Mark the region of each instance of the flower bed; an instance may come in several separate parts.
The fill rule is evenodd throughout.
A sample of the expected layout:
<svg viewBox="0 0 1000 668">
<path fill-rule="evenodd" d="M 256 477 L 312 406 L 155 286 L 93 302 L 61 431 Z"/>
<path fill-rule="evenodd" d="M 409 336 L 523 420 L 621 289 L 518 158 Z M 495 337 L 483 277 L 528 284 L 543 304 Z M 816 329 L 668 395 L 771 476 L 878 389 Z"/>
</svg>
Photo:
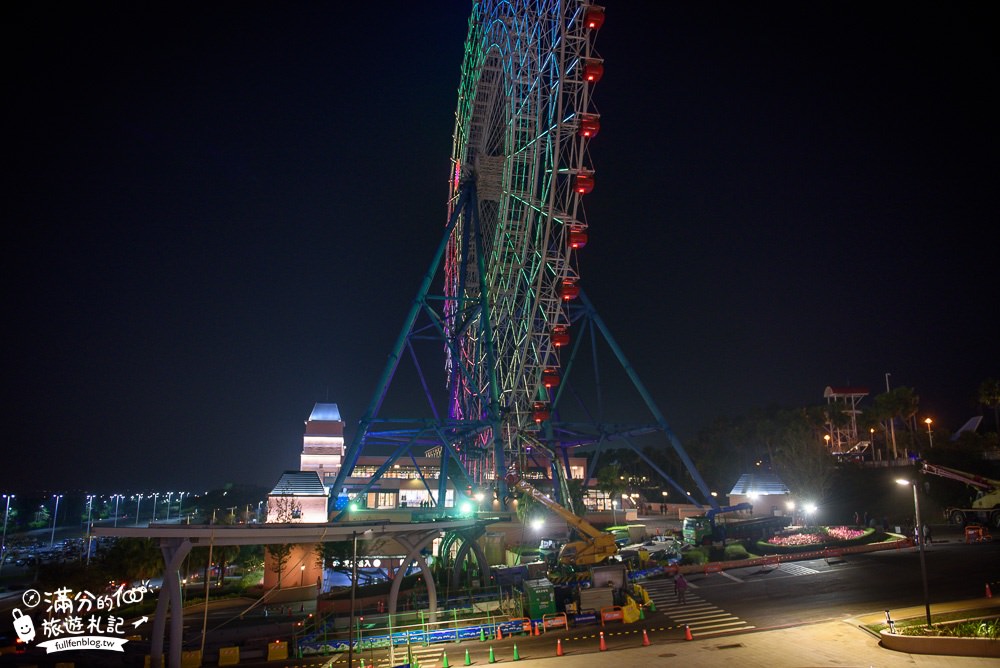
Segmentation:
<svg viewBox="0 0 1000 668">
<path fill-rule="evenodd" d="M 801 527 L 783 531 L 765 541 L 757 541 L 757 549 L 763 553 L 780 553 L 864 544 L 871 541 L 875 534 L 875 528 L 857 529 L 844 526 L 835 526 L 831 527 Z"/>
</svg>

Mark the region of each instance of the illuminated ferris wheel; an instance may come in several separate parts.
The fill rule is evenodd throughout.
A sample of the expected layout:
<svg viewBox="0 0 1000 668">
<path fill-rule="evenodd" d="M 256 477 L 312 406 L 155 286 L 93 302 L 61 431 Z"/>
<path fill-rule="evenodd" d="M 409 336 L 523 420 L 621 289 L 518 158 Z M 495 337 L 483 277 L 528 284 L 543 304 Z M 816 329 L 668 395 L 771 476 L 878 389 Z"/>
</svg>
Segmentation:
<svg viewBox="0 0 1000 668">
<path fill-rule="evenodd" d="M 603 73 L 603 63 L 594 49 L 595 37 L 604 20 L 604 8 L 576 0 L 484 0 L 474 5 L 466 41 L 453 140 L 450 213 L 457 215 L 445 256 L 445 326 L 455 344 L 448 348 L 447 368 L 452 419 L 492 418 L 493 429 L 480 432 L 474 442 L 465 444 L 462 456 L 470 476 L 481 484 L 502 476 L 505 465 L 516 459 L 525 442 L 524 436 L 549 417 L 552 390 L 560 383 L 559 349 L 570 341 L 566 305 L 578 296 L 580 275 L 575 256 L 587 243 L 587 226 L 582 199 L 594 188 L 594 169 L 589 159 L 588 144 L 601 127 L 590 95 Z M 476 194 L 471 210 L 460 197 L 468 180 L 474 180 Z"/>
</svg>

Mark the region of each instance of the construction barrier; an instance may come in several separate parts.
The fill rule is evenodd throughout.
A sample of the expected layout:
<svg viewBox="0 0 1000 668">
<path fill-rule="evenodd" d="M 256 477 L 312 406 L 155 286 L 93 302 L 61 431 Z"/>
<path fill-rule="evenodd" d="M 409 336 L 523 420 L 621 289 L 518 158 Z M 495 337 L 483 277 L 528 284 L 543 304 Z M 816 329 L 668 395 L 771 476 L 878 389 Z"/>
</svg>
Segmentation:
<svg viewBox="0 0 1000 668">
<path fill-rule="evenodd" d="M 574 626 L 596 624 L 598 621 L 598 614 L 596 610 L 590 609 L 586 609 L 576 613 L 573 617 Z"/>
<path fill-rule="evenodd" d="M 600 609 L 601 626 L 605 625 L 606 622 L 613 621 L 619 621 L 624 622 L 624 613 L 621 606 L 609 606 Z"/>
<path fill-rule="evenodd" d="M 267 645 L 267 661 L 282 660 L 288 660 L 288 641 L 276 641 Z"/>
<path fill-rule="evenodd" d="M 542 620 L 540 625 L 543 631 L 547 631 L 554 628 L 568 628 L 568 619 L 566 613 L 554 613 L 543 615 Z"/>
<path fill-rule="evenodd" d="M 532 628 L 532 622 L 530 618 L 524 617 L 522 618 L 512 618 L 510 621 L 513 623 L 520 623 L 521 625 L 522 632 L 526 633 L 531 636 Z"/>
<path fill-rule="evenodd" d="M 222 647 L 219 652 L 218 666 L 230 665 L 237 665 L 239 662 L 239 647 Z"/>
<path fill-rule="evenodd" d="M 182 651 L 181 656 L 181 668 L 199 668 L 202 664 L 202 654 L 200 650 L 191 650 L 189 651 Z"/>
</svg>

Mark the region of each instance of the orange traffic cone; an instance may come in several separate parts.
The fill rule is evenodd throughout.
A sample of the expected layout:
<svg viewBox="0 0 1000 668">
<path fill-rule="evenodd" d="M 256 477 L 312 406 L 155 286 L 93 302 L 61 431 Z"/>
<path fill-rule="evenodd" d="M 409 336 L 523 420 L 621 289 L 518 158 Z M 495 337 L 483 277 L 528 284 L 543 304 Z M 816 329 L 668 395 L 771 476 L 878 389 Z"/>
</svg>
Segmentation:
<svg viewBox="0 0 1000 668">
<path fill-rule="evenodd" d="M 650 645 L 650 641 L 646 629 L 643 629 L 642 634 L 643 638 L 642 639 L 642 646 L 648 646 Z"/>
<path fill-rule="evenodd" d="M 539 623 L 535 623 L 534 628 L 534 635 L 539 637 L 540 633 L 540 628 L 541 624 Z"/>
<path fill-rule="evenodd" d="M 601 632 L 600 633 L 600 651 L 605 651 L 608 649 L 607 648 L 603 631 Z"/>
<path fill-rule="evenodd" d="M 498 625 L 497 628 L 496 639 L 498 640 L 502 640 L 503 638 L 502 628 Z"/>
<path fill-rule="evenodd" d="M 986 598 L 992 598 L 992 595 L 989 583 L 986 583 L 985 588 L 985 594 Z"/>
<path fill-rule="evenodd" d="M 561 639 L 557 639 L 557 643 L 556 654 L 558 656 L 562 656 L 564 655 L 563 648 L 561 643 Z"/>
<path fill-rule="evenodd" d="M 689 625 L 685 625 L 685 640 L 689 640 L 687 641 L 693 640 L 693 638 Z"/>
</svg>

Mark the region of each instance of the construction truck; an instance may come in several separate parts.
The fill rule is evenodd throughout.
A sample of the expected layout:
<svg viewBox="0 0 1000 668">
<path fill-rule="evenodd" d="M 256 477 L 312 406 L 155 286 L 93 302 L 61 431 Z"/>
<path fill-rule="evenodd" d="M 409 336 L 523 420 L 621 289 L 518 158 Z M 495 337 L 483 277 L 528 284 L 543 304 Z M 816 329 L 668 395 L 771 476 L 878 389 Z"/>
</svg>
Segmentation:
<svg viewBox="0 0 1000 668">
<path fill-rule="evenodd" d="M 944 509 L 944 515 L 950 523 L 961 526 L 969 524 L 982 524 L 994 529 L 1000 529 L 1000 480 L 994 480 L 979 475 L 924 462 L 922 470 L 926 473 L 962 482 L 976 490 L 976 495 L 969 508 L 956 508 L 952 507 Z"/>
<path fill-rule="evenodd" d="M 723 521 L 716 521 L 716 515 L 747 511 L 752 511 L 752 505 L 748 503 L 741 503 L 736 505 L 710 509 L 703 515 L 693 516 L 684 518 L 682 528 L 683 543 L 690 545 L 703 545 L 730 540 L 762 540 L 768 538 L 776 532 L 788 526 L 790 519 L 782 516 L 771 516 Z"/>
<path fill-rule="evenodd" d="M 508 487 L 530 497 L 564 519 L 571 528 L 575 529 L 580 539 L 569 541 L 560 549 L 558 560 L 560 564 L 577 567 L 585 567 L 601 563 L 619 552 L 614 536 L 593 526 L 584 519 L 576 515 L 538 490 L 520 477 L 516 470 L 511 469 L 505 477 Z"/>
</svg>

